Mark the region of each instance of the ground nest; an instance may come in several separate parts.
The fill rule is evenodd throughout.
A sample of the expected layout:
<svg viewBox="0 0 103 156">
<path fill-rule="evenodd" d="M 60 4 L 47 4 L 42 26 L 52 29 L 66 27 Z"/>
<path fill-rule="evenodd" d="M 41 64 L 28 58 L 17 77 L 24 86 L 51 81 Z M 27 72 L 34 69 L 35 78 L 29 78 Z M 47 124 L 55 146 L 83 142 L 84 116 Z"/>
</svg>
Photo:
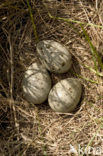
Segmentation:
<svg viewBox="0 0 103 156">
<path fill-rule="evenodd" d="M 103 51 L 103 28 L 98 27 L 103 25 L 103 0 L 70 0 L 68 1 L 64 0 L 58 1 L 60 0 L 31 1 L 21 0 L 15 1 L 1 0 L 0 5 L 0 139 L 0 156 L 7 156 L 21 155 L 30 156 L 58 156 L 81 155 L 97 155 L 95 154 L 103 155 L 103 73 L 102 75 L 103 70 L 96 59 L 95 62 L 93 53 L 89 43 L 90 43 L 91 41 L 102 61 Z M 38 40 L 51 39 L 61 43 L 66 46 L 68 50 L 72 55 L 73 63 L 71 69 L 65 74 L 51 74 L 53 85 L 64 78 L 71 77 L 78 77 L 82 83 L 83 91 L 81 100 L 75 112 L 71 113 L 57 113 L 52 111 L 49 106 L 47 101 L 40 105 L 34 105 L 27 102 L 23 97 L 21 82 L 25 71 L 29 65 L 36 61 L 40 61 L 37 54 L 36 50 L 37 36 Z M 82 23 L 84 28 L 90 38 L 90 42 L 86 38 L 80 23 Z M 94 71 L 94 62 L 97 64 L 98 74 Z M 31 10 L 33 17 L 33 22 L 31 19 Z M 63 20 L 65 19 L 69 19 L 69 21 Z"/>
</svg>

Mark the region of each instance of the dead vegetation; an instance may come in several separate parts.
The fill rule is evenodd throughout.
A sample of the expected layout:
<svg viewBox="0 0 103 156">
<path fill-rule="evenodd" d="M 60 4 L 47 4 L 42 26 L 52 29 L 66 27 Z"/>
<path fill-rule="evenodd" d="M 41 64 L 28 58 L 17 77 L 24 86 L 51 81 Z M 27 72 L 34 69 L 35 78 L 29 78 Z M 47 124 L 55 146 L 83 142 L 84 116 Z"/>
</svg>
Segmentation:
<svg viewBox="0 0 103 156">
<path fill-rule="evenodd" d="M 23 97 L 21 84 L 24 71 L 30 64 L 38 60 L 38 56 L 36 52 L 36 40 L 28 6 L 26 0 L 11 1 L 7 0 L 1 0 L 0 3 L 0 131 L 1 135 L 0 146 L 0 154 L 6 156 L 22 155 L 29 156 L 65 156 L 70 155 L 69 151 L 72 145 L 78 152 L 79 144 L 81 148 L 91 147 L 95 149 L 99 147 L 103 155 L 103 82 L 102 69 L 97 62 L 97 66 L 101 75 L 99 75 L 90 68 L 94 69 L 93 56 L 90 47 L 83 34 L 83 31 L 78 23 L 73 21 L 78 21 L 82 23 L 88 23 L 84 25 L 84 27 L 88 34 L 93 44 L 102 60 L 103 50 L 103 29 L 89 24 L 93 24 L 103 26 L 103 19 L 102 17 L 103 13 L 102 0 L 87 0 L 89 1 L 81 0 L 68 0 L 70 1 L 63 0 L 59 1 L 55 0 L 51 2 L 35 1 L 30 0 L 30 5 L 32 9 L 33 17 L 38 37 L 39 40 L 50 39 L 63 43 L 71 53 L 73 57 L 73 64 L 71 69 L 68 73 L 59 75 L 51 74 L 53 84 L 66 77 L 79 77 L 83 86 L 83 94 L 80 105 L 78 106 L 77 111 L 72 114 L 59 114 L 52 111 L 48 105 L 47 100 L 44 104 L 35 106 L 28 103 Z M 74 20 L 71 22 L 67 22 L 62 19 L 52 18 L 48 15 L 48 12 L 54 17 L 68 18 Z M 89 68 L 86 67 L 87 64 Z M 93 155 L 92 151 L 91 155 Z"/>
</svg>

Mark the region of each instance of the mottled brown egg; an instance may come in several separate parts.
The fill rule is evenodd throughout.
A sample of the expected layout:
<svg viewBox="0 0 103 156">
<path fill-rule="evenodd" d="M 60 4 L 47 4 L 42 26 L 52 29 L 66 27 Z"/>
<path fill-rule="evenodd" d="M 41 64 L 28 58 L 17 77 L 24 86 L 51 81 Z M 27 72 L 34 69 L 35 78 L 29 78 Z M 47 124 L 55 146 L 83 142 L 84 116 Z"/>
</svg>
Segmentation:
<svg viewBox="0 0 103 156">
<path fill-rule="evenodd" d="M 24 95 L 27 101 L 28 101 L 34 104 L 40 104 L 44 102 L 47 98 L 50 90 L 51 88 L 51 79 L 47 71 L 44 66 L 38 63 L 33 63 L 27 70 L 24 75 L 24 77 L 22 83 L 22 84 Z"/>
<path fill-rule="evenodd" d="M 65 47 L 61 44 L 55 41 L 51 40 L 42 40 L 44 41 L 40 41 L 37 45 L 37 51 L 40 57 L 41 62 L 42 62 L 49 71 L 56 73 L 63 73 L 67 72 L 70 68 L 72 63 L 72 57 L 70 53 L 69 52 L 66 47 Z"/>
<path fill-rule="evenodd" d="M 82 86 L 79 80 L 75 78 L 68 78 L 60 81 L 55 85 L 54 86 L 51 90 L 48 97 L 48 101 L 50 106 L 54 111 L 59 112 L 72 112 L 76 107 L 80 100 L 81 95 L 82 91 Z"/>
</svg>

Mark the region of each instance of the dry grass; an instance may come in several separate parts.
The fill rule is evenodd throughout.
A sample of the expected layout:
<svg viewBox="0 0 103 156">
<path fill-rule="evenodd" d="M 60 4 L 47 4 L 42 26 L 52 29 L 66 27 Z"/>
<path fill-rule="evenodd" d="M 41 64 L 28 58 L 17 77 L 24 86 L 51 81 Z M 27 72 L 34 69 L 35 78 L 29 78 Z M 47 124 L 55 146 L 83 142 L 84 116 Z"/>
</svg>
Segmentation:
<svg viewBox="0 0 103 156">
<path fill-rule="evenodd" d="M 79 144 L 83 149 L 90 146 L 95 149 L 100 147 L 103 155 L 103 77 L 98 75 L 94 72 L 90 71 L 90 68 L 94 68 L 93 57 L 88 43 L 85 39 L 80 26 L 78 23 L 68 23 L 64 21 L 49 17 L 48 12 L 53 16 L 58 17 L 71 19 L 75 21 L 84 22 L 88 24 L 92 23 L 103 26 L 103 20 L 102 16 L 103 14 L 102 1 L 96 0 L 72 0 L 68 1 L 64 0 L 51 2 L 43 4 L 43 1 L 31 1 L 32 13 L 33 13 L 34 23 L 36 26 L 36 30 L 39 40 L 46 39 L 52 39 L 63 43 L 71 53 L 73 57 L 73 64 L 71 69 L 67 74 L 57 75 L 51 74 L 53 84 L 66 77 L 79 77 L 83 86 L 83 94 L 80 105 L 77 110 L 77 111 L 72 114 L 59 114 L 52 111 L 46 101 L 44 104 L 35 106 L 31 105 L 23 99 L 21 83 L 24 71 L 32 62 L 38 61 L 38 56 L 36 52 L 36 40 L 28 6 L 25 0 L 12 1 L 2 0 L 0 2 L 0 105 L 0 131 L 1 135 L 0 148 L 1 155 L 6 156 L 22 155 L 29 156 L 69 156 L 70 144 L 78 150 Z M 92 26 L 85 25 L 85 29 L 89 35 L 91 41 L 102 58 L 103 52 L 103 29 Z M 101 73 L 103 72 L 97 62 L 98 71 Z M 89 65 L 89 69 L 84 66 Z M 90 155 L 94 155 L 92 151 Z M 79 154 L 76 155 L 83 155 L 83 153 Z"/>
</svg>

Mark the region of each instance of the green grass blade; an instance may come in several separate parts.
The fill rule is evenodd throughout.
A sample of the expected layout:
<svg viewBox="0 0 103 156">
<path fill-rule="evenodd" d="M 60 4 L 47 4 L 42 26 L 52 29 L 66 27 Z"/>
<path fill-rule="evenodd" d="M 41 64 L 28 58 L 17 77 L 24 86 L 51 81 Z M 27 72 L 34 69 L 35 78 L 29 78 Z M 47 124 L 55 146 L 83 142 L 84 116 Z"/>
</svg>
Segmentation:
<svg viewBox="0 0 103 156">
<path fill-rule="evenodd" d="M 36 25 L 35 25 L 33 16 L 31 7 L 29 3 L 29 0 L 27 0 L 27 4 L 29 9 L 31 19 L 33 27 L 35 38 L 37 43 L 39 41 L 36 29 Z"/>
<path fill-rule="evenodd" d="M 97 25 L 96 24 L 83 22 L 70 19 L 60 17 L 56 17 L 51 15 L 49 11 L 48 13 L 49 17 L 55 19 L 62 20 L 66 22 L 70 22 L 84 25 L 89 26 L 97 27 L 98 28 L 102 28 L 103 30 L 103 26 Z"/>
<path fill-rule="evenodd" d="M 85 39 L 86 39 L 90 47 L 91 51 L 94 64 L 94 67 L 97 72 L 98 70 L 97 63 L 95 55 L 96 55 L 95 49 L 91 42 L 91 41 L 86 31 L 80 23 L 80 25 L 83 31 L 84 36 L 85 34 Z"/>
<path fill-rule="evenodd" d="M 82 63 L 83 66 L 92 72 L 99 76 L 103 77 L 103 73 L 99 72 L 95 70 L 91 67 L 87 65 L 83 64 Z"/>
<path fill-rule="evenodd" d="M 97 81 L 92 80 L 85 77 L 83 77 L 83 76 L 73 72 L 73 74 L 79 78 L 80 78 L 92 83 L 99 84 Z"/>
<path fill-rule="evenodd" d="M 80 23 L 80 25 L 81 27 L 85 36 L 85 38 L 87 41 L 91 49 L 92 54 L 95 68 L 96 71 L 98 71 L 97 62 L 96 64 L 97 60 L 100 66 L 102 70 L 103 68 L 103 64 L 101 60 L 101 58 L 95 48 L 91 41 L 89 36 L 86 31 Z"/>
</svg>

